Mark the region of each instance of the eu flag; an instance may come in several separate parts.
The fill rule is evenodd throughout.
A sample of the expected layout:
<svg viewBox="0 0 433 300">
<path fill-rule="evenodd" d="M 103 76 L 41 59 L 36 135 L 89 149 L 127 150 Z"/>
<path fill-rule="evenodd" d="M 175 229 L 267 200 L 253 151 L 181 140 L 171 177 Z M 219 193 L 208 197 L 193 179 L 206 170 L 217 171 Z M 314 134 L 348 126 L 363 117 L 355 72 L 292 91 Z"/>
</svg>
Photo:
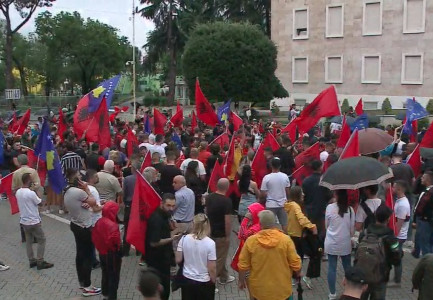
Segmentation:
<svg viewBox="0 0 433 300">
<path fill-rule="evenodd" d="M 411 135 L 413 134 L 412 122 L 414 121 L 425 117 L 429 115 L 425 108 L 421 106 L 421 104 L 416 101 L 414 100 L 416 99 L 407 99 L 406 106 L 406 122 L 403 128 L 403 132 L 408 134 Z"/>
<path fill-rule="evenodd" d="M 367 114 L 363 113 L 365 114 L 362 114 L 358 117 L 355 120 L 350 127 L 353 132 L 356 129 L 361 130 L 369 127 L 369 122 Z"/>
<path fill-rule="evenodd" d="M 89 93 L 89 112 L 95 112 L 101 104 L 103 98 L 106 97 L 107 108 L 110 108 L 111 102 L 114 95 L 115 90 L 119 82 L 121 75 L 117 75 L 113 77 L 100 83 L 97 88 L 96 88 Z"/>
<path fill-rule="evenodd" d="M 172 140 L 176 145 L 178 149 L 178 150 L 182 150 L 183 145 L 179 136 L 177 133 L 174 133 L 172 137 Z"/>
<path fill-rule="evenodd" d="M 217 116 L 220 123 L 224 124 L 229 121 L 230 110 L 231 100 L 229 100 L 223 105 L 218 108 Z"/>
<path fill-rule="evenodd" d="M 3 133 L 0 129 L 0 164 L 3 164 L 4 162 L 4 143 L 5 139 L 4 138 Z"/>
<path fill-rule="evenodd" d="M 47 120 L 45 118 L 42 128 L 40 135 L 39 135 L 35 149 L 34 148 L 35 155 L 40 156 L 40 158 L 46 162 L 48 175 L 49 184 L 55 193 L 61 194 L 63 189 L 67 185 L 61 169 L 60 160 L 57 151 L 56 151 L 51 138 L 49 125 Z"/>
</svg>

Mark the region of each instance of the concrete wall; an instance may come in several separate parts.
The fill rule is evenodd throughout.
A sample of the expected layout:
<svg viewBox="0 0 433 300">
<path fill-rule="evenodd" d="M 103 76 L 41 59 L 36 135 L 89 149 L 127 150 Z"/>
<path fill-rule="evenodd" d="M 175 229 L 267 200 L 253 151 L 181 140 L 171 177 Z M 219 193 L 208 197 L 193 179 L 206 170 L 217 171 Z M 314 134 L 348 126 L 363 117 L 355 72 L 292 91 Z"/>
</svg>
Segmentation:
<svg viewBox="0 0 433 300">
<path fill-rule="evenodd" d="M 325 62 L 327 56 L 342 56 L 343 63 L 342 70 L 342 83 L 335 83 L 340 102 L 346 97 L 353 107 L 361 97 L 366 102 L 377 102 L 377 109 L 381 108 L 382 101 L 387 97 L 391 100 L 393 108 L 402 108 L 406 99 L 414 97 L 425 106 L 433 95 L 433 50 L 433 24 L 431 20 L 433 15 L 433 0 L 413 0 L 409 5 L 425 5 L 425 31 L 418 33 L 404 33 L 404 7 L 407 0 L 382 0 L 382 31 L 380 35 L 363 35 L 364 0 L 272 0 L 272 38 L 278 48 L 278 68 L 276 73 L 284 86 L 291 95 L 289 102 L 299 99 L 304 99 L 309 103 L 322 90 L 329 86 L 325 79 Z M 423 54 L 423 61 L 422 84 L 402 84 L 403 53 Z M 326 37 L 326 11 L 329 4 L 344 4 L 343 37 Z M 370 84 L 362 83 L 362 61 L 364 55 L 381 55 L 380 83 Z M 308 39 L 293 39 L 293 10 L 308 7 L 309 16 L 308 29 Z M 293 83 L 292 70 L 292 63 L 293 57 L 308 57 L 308 83 Z M 416 10 L 415 15 L 411 14 L 406 18 L 422 25 L 423 15 L 418 15 Z M 409 73 L 417 73 L 417 69 L 412 62 L 405 65 Z M 370 16 L 365 22 L 379 22 Z M 331 24 L 328 28 L 335 28 L 335 21 Z"/>
</svg>

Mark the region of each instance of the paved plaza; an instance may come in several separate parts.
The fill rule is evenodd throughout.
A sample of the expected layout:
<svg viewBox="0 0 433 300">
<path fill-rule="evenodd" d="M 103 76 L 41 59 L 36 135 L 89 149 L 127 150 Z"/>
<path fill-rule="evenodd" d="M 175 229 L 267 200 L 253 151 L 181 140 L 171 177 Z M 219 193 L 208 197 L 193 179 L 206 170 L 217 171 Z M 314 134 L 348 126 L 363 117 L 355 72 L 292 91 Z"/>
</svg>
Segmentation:
<svg viewBox="0 0 433 300">
<path fill-rule="evenodd" d="M 9 203 L 0 200 L 0 259 L 12 268 L 8 271 L 0 272 L 0 300 L 34 300 L 81 299 L 81 293 L 78 287 L 75 265 L 75 247 L 73 235 L 65 219 L 58 220 L 50 216 L 42 216 L 43 226 L 47 239 L 45 256 L 46 260 L 55 264 L 54 268 L 46 270 L 37 271 L 36 268 L 29 269 L 25 248 L 25 244 L 21 243 L 18 215 L 10 216 Z M 120 284 L 118 292 L 118 299 L 142 299 L 137 289 L 137 275 L 139 270 L 138 257 L 130 256 L 123 259 Z M 411 293 L 411 275 L 417 261 L 406 253 L 404 259 L 402 288 L 388 288 L 387 299 L 399 299 L 403 300 L 416 299 L 416 293 Z M 322 264 L 322 278 L 313 280 L 314 290 L 304 290 L 304 299 L 327 299 L 328 292 L 326 277 L 327 272 L 326 263 Z M 239 291 L 235 282 L 224 286 L 218 286 L 219 292 L 214 299 L 227 300 L 233 300 L 248 299 L 244 291 Z M 98 268 L 92 272 L 92 281 L 96 286 L 100 286 L 101 272 Z M 230 259 L 237 245 L 237 239 L 233 233 L 230 254 Z M 338 271 L 338 283 L 342 282 L 342 268 L 339 264 Z M 170 299 L 180 299 L 180 295 L 177 291 Z M 341 292 L 342 287 L 339 283 L 336 291 Z M 89 299 L 102 299 L 101 295 Z M 238 226 L 237 220 L 233 219 L 236 226 Z"/>
</svg>

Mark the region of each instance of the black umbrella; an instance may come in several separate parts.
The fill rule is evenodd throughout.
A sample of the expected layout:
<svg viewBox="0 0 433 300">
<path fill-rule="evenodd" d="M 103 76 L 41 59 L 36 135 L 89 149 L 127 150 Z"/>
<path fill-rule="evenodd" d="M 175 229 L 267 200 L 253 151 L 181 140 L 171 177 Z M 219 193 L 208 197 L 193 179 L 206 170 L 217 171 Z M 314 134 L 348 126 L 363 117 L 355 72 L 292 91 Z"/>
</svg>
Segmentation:
<svg viewBox="0 0 433 300">
<path fill-rule="evenodd" d="M 354 157 L 341 160 L 331 165 L 322 177 L 319 185 L 329 188 L 330 190 L 349 189 L 358 189 L 367 186 L 378 184 L 388 179 L 393 177 L 392 171 L 386 166 L 375 159 L 363 156 L 361 157 Z"/>
<path fill-rule="evenodd" d="M 301 278 L 300 276 L 298 280 L 298 284 L 297 291 L 298 295 L 297 299 L 299 300 L 303 300 L 303 290 L 301 282 Z"/>
</svg>

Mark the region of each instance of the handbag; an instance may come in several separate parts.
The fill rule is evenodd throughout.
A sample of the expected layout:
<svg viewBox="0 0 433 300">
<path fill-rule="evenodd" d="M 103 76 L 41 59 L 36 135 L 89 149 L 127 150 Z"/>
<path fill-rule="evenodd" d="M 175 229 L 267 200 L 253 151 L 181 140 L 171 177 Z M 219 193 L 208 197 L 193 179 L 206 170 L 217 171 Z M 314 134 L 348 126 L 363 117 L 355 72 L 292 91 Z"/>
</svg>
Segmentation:
<svg viewBox="0 0 433 300">
<path fill-rule="evenodd" d="M 182 262 L 178 264 L 178 269 L 176 273 L 172 279 L 171 288 L 173 292 L 186 285 L 187 281 L 183 274 L 184 260 L 183 252 L 184 250 L 184 240 L 185 236 L 183 236 L 181 241 L 182 243 Z"/>
</svg>

